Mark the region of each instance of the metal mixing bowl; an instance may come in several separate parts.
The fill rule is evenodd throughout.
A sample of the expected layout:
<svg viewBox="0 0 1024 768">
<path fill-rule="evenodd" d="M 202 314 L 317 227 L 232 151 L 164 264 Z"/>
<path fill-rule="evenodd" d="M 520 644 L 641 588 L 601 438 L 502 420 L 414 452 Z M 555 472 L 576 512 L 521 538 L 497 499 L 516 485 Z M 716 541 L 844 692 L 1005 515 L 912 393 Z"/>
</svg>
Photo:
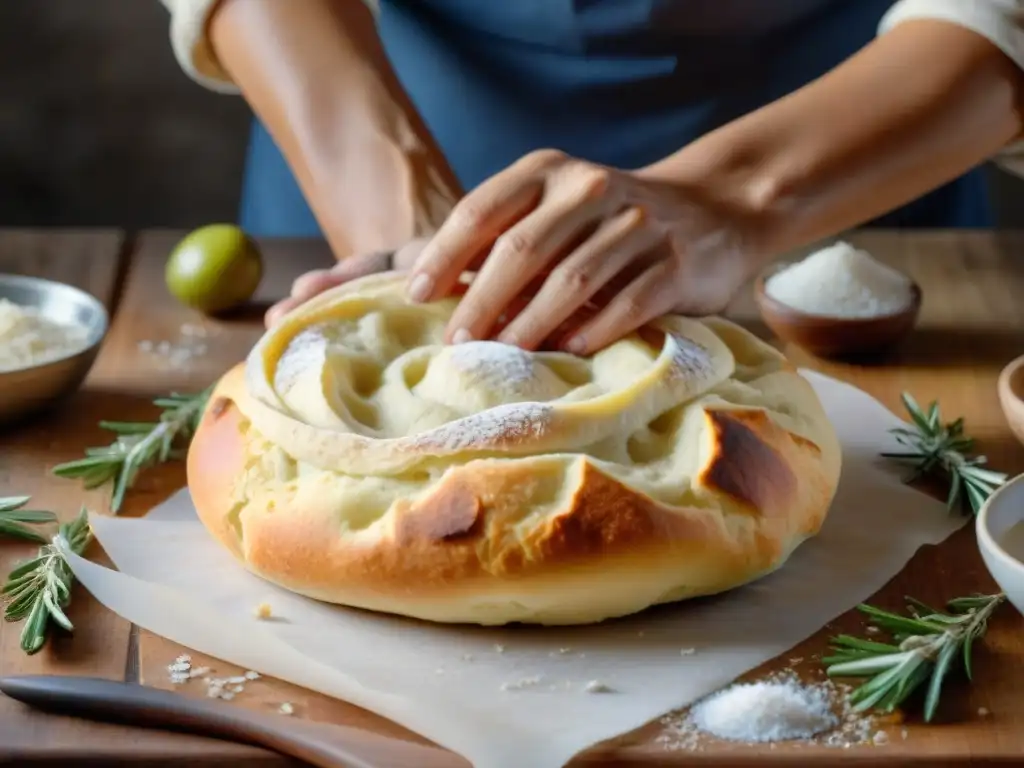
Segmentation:
<svg viewBox="0 0 1024 768">
<path fill-rule="evenodd" d="M 69 285 L 39 278 L 0 274 L 0 297 L 20 305 L 35 308 L 43 315 L 57 322 L 85 326 L 88 334 L 86 346 L 75 353 L 37 365 L 15 370 L 0 371 L 0 423 L 8 423 L 31 415 L 65 397 L 78 389 L 89 372 L 96 358 L 109 326 L 108 314 L 102 303 L 88 293 Z"/>
</svg>

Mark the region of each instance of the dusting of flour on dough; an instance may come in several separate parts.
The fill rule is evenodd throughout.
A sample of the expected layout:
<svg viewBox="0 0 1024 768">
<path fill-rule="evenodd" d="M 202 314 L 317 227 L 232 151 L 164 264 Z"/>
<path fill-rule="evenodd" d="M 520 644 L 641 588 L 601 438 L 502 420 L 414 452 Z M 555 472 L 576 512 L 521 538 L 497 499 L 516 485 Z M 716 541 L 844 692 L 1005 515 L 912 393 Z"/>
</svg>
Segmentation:
<svg viewBox="0 0 1024 768">
<path fill-rule="evenodd" d="M 450 362 L 464 373 L 488 379 L 497 379 L 510 382 L 520 383 L 532 380 L 535 375 L 535 363 L 529 354 L 521 349 L 512 345 L 491 341 L 475 341 L 452 346 L 449 358 Z"/>
<path fill-rule="evenodd" d="M 322 364 L 327 341 L 325 336 L 319 328 L 310 326 L 294 336 L 278 360 L 273 376 L 273 388 L 280 393 L 285 392 L 293 386 L 297 380 Z"/>
<path fill-rule="evenodd" d="M 714 369 L 709 351 L 701 345 L 687 338 L 673 334 L 668 334 L 667 338 L 674 342 L 671 369 L 673 376 L 685 378 L 698 377 L 705 377 L 711 374 Z"/>
<path fill-rule="evenodd" d="M 419 436 L 413 442 L 413 448 L 440 451 L 444 453 L 495 448 L 501 446 L 518 445 L 543 436 L 550 422 L 554 410 L 551 406 L 539 403 L 514 403 L 499 406 L 446 424 Z"/>
</svg>

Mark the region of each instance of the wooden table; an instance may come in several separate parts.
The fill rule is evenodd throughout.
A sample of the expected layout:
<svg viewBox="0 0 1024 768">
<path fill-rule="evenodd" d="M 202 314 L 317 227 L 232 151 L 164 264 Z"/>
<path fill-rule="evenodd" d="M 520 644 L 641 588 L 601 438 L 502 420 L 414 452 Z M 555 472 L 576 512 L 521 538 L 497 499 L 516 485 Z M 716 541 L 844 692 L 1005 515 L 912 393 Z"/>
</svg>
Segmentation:
<svg viewBox="0 0 1024 768">
<path fill-rule="evenodd" d="M 253 310 L 232 320 L 209 321 L 179 306 L 165 293 L 162 270 L 168 251 L 182 233 L 149 231 L 132 238 L 118 232 L 7 232 L 0 232 L 0 271 L 47 276 L 81 286 L 105 302 L 113 314 L 112 332 L 84 389 L 57 411 L 14 431 L 0 434 L 0 495 L 32 494 L 36 503 L 70 518 L 82 504 L 105 510 L 106 492 L 83 492 L 76 483 L 50 478 L 49 468 L 109 439 L 96 425 L 99 418 L 145 419 L 154 413 L 146 398 L 173 390 L 200 390 L 241 357 L 261 333 L 260 310 L 269 301 L 285 295 L 292 279 L 303 271 L 330 263 L 328 251 L 320 243 L 279 241 L 264 244 L 268 270 Z M 866 367 L 825 363 L 788 348 L 794 361 L 856 384 L 896 410 L 900 391 L 910 390 L 922 402 L 939 399 L 947 416 L 962 416 L 994 466 L 1014 474 L 1024 471 L 1024 448 L 1014 441 L 1001 415 L 994 384 L 1001 366 L 1024 351 L 1024 235 L 874 232 L 857 234 L 853 239 L 881 258 L 910 272 L 923 287 L 925 299 L 918 331 L 905 348 L 886 364 Z M 890 744 L 824 752 L 815 748 L 713 746 L 701 752 L 666 752 L 654 743 L 661 726 L 655 725 L 589 751 L 580 764 L 625 765 L 739 764 L 766 760 L 784 764 L 872 758 L 892 765 L 1019 761 L 1024 755 L 1024 619 L 1008 607 L 999 613 L 977 655 L 975 686 L 951 685 L 940 723 L 928 727 L 912 722 L 889 728 Z M 263 750 L 203 739 L 109 726 L 37 714 L 0 696 L 0 760 L 23 765 L 104 765 L 277 766 L 291 763 Z M 0 675 L 40 672 L 99 676 L 170 688 L 166 667 L 183 650 L 169 641 L 133 629 L 79 589 L 71 609 L 76 635 L 59 638 L 33 658 L 18 650 L 18 625 L 0 625 Z M 983 567 L 969 526 L 940 546 L 925 548 L 873 601 L 897 609 L 906 593 L 932 603 L 971 592 L 996 590 Z M 355 707 L 270 679 L 250 684 L 236 705 L 268 711 L 287 701 L 295 703 L 296 715 L 311 720 L 360 726 L 414 741 L 420 738 Z M 182 466 L 173 464 L 146 472 L 130 495 L 122 514 L 139 515 L 184 484 Z M 782 657 L 810 657 L 824 649 L 827 636 L 838 630 L 857 630 L 862 622 L 849 613 Z M 729 313 L 766 338 L 747 291 Z M 0 569 L 31 553 L 28 546 L 0 543 Z M 232 666 L 210 659 L 218 674 L 233 674 Z M 779 666 L 770 664 L 750 676 Z"/>
</svg>

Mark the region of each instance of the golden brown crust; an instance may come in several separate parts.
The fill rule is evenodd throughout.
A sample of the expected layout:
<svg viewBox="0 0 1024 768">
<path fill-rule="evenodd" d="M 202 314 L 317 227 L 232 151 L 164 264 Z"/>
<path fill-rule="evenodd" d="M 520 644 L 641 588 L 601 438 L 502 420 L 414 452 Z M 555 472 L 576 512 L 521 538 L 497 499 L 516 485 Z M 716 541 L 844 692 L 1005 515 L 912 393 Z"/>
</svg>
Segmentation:
<svg viewBox="0 0 1024 768">
<path fill-rule="evenodd" d="M 188 453 L 188 481 L 199 516 L 215 537 L 254 572 L 289 589 L 324 600 L 436 620 L 503 623 L 517 614 L 507 606 L 489 619 L 492 604 L 502 601 L 522 607 L 520 620 L 553 623 L 593 621 L 634 611 L 660 601 L 717 592 L 742 584 L 778 567 L 799 542 L 818 532 L 838 480 L 838 456 L 822 456 L 823 447 L 786 429 L 760 409 L 704 408 L 709 445 L 688 504 L 671 507 L 614 479 L 581 455 L 565 468 L 549 458 L 478 460 L 453 467 L 410 497 L 399 497 L 375 524 L 364 530 L 342 530 L 332 504 L 341 498 L 335 474 L 319 471 L 291 480 L 238 490 L 247 468 L 260 459 L 261 443 L 235 403 L 246 397 L 243 370 L 239 365 L 219 382 Z M 578 589 L 608 590 L 608 598 L 574 612 L 564 605 Z"/>
</svg>

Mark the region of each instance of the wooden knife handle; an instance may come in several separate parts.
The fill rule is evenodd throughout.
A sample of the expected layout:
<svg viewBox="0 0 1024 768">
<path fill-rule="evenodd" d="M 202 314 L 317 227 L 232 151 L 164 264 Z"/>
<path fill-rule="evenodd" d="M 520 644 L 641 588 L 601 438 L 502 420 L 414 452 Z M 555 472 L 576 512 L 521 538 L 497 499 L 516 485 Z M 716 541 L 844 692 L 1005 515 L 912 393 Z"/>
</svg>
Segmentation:
<svg viewBox="0 0 1024 768">
<path fill-rule="evenodd" d="M 218 702 L 200 700 L 149 687 L 101 679 L 64 676 L 29 675 L 0 678 L 0 693 L 41 710 L 96 720 L 183 732 L 264 747 L 321 768 L 450 768 L 463 762 L 450 753 L 349 728 L 315 725 L 278 715 L 265 715 Z"/>
</svg>

